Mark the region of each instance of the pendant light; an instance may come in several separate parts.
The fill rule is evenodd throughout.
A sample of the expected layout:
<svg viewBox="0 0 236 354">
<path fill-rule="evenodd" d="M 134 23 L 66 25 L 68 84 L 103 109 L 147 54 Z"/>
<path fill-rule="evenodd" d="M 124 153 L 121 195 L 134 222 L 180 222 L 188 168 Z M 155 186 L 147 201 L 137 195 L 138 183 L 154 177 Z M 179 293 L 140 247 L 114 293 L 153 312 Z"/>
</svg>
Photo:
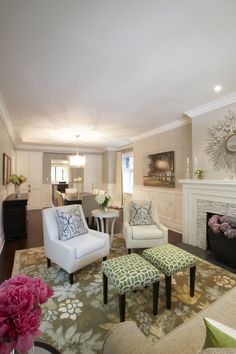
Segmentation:
<svg viewBox="0 0 236 354">
<path fill-rule="evenodd" d="M 76 155 L 69 156 L 69 163 L 70 167 L 77 168 L 83 168 L 85 165 L 85 156 L 83 155 L 79 155 L 78 148 L 78 140 L 80 136 L 81 135 L 77 135 L 75 136 L 77 140 L 77 151 Z"/>
</svg>

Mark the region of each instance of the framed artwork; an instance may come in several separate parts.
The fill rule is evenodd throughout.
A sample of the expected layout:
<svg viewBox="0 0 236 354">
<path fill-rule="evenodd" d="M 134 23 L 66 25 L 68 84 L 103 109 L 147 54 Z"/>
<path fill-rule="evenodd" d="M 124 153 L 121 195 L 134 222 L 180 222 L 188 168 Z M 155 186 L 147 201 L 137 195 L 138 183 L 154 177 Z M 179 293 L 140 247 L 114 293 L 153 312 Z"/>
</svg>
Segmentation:
<svg viewBox="0 0 236 354">
<path fill-rule="evenodd" d="M 175 185 L 174 162 L 174 151 L 152 154 L 145 156 L 144 160 L 143 183 L 145 186 L 162 187 L 166 187 L 173 188 Z"/>
<path fill-rule="evenodd" d="M 6 185 L 7 183 L 7 181 L 11 174 L 11 158 L 5 153 L 3 153 L 3 185 Z"/>
</svg>

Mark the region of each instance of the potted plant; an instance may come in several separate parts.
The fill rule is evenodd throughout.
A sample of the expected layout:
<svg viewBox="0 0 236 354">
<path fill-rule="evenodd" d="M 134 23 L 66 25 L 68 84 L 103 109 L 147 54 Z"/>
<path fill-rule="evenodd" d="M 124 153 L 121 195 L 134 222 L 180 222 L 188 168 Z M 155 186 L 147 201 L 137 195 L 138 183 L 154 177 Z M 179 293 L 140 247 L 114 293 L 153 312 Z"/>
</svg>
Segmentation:
<svg viewBox="0 0 236 354">
<path fill-rule="evenodd" d="M 194 172 L 198 179 L 203 179 L 204 173 L 205 172 L 201 169 L 198 169 Z"/>
<path fill-rule="evenodd" d="M 100 210 L 103 212 L 107 212 L 108 208 L 108 202 L 110 201 L 111 197 L 105 192 L 101 193 L 98 193 L 96 197 L 95 198 L 95 199 L 100 206 Z"/>
<path fill-rule="evenodd" d="M 10 176 L 8 180 L 8 183 L 13 183 L 13 184 L 15 188 L 15 193 L 18 197 L 20 194 L 20 186 L 21 184 L 26 182 L 27 180 L 28 179 L 24 176 L 22 175 L 18 175 L 14 174 Z"/>
</svg>

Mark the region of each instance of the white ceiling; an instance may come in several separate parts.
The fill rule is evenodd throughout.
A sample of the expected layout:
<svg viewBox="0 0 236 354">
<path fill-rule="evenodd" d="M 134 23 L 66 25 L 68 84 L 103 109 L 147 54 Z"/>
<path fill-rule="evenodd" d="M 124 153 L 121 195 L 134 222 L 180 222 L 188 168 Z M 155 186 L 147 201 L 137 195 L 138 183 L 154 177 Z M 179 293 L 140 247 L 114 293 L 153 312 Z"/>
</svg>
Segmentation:
<svg viewBox="0 0 236 354">
<path fill-rule="evenodd" d="M 131 138 L 150 130 L 180 119 L 184 112 L 202 104 L 234 91 L 236 87 L 236 27 L 235 22 L 236 0 L 85 0 L 0 0 L 0 90 L 12 125 L 16 144 L 38 144 L 62 146 L 74 146 L 76 133 L 81 135 L 79 142 L 81 146 L 99 148 L 112 147 L 117 148 L 131 143 Z M 214 93 L 213 86 L 220 83 L 224 89 L 219 93 Z"/>
</svg>

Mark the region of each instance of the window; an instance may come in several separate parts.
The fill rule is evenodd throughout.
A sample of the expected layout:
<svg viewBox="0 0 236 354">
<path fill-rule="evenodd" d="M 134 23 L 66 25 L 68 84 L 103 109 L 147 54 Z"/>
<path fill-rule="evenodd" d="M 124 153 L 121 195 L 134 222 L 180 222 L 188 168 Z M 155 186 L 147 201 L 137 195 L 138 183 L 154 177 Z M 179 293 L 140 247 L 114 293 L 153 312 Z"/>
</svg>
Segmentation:
<svg viewBox="0 0 236 354">
<path fill-rule="evenodd" d="M 122 166 L 123 184 L 123 193 L 132 193 L 133 191 L 133 153 L 130 152 L 130 153 L 123 154 L 122 159 Z"/>
<path fill-rule="evenodd" d="M 66 160 L 51 160 L 51 181 L 54 182 L 67 182 L 68 184 L 69 178 L 69 172 L 68 161 Z"/>
</svg>

